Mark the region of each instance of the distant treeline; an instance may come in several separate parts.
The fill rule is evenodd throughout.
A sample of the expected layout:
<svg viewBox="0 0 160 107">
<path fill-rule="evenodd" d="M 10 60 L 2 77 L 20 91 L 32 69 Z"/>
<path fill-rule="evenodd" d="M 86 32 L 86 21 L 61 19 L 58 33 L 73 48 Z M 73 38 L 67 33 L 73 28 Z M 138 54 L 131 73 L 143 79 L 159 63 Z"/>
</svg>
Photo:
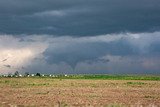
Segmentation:
<svg viewBox="0 0 160 107">
<path fill-rule="evenodd" d="M 74 74 L 70 75 L 64 74 L 55 75 L 51 74 L 50 75 L 44 74 L 46 75 L 38 73 L 34 74 L 25 73 L 25 75 L 21 75 L 18 73 L 13 74 L 15 75 L 11 75 L 5 76 L 1 75 L 1 77 L 19 77 L 24 78 L 22 77 L 33 78 L 47 78 L 62 79 L 92 79 L 99 80 L 97 79 L 104 80 L 158 80 L 159 82 L 160 78 L 160 75 L 156 76 L 157 75 L 109 75 L 105 74 L 107 75 L 103 74 L 105 75 L 101 74 L 77 74 L 78 75 Z"/>
</svg>

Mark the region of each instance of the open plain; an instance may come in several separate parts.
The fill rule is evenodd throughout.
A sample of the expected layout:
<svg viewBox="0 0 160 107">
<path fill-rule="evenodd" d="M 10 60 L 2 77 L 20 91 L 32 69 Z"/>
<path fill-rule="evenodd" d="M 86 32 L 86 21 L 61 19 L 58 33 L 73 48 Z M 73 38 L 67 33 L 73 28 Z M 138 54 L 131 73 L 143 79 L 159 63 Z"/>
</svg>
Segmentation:
<svg viewBox="0 0 160 107">
<path fill-rule="evenodd" d="M 117 80 L 95 79 L 66 79 L 44 78 L 39 77 L 35 78 L 30 78 L 32 77 L 27 78 L 23 77 L 25 78 L 0 78 L 0 106 L 3 107 L 39 107 L 64 107 L 77 106 L 75 107 L 84 106 L 88 106 L 92 107 L 93 106 L 98 107 L 102 106 L 107 107 L 143 107 L 159 107 L 160 105 L 160 81 L 156 80 Z"/>
</svg>

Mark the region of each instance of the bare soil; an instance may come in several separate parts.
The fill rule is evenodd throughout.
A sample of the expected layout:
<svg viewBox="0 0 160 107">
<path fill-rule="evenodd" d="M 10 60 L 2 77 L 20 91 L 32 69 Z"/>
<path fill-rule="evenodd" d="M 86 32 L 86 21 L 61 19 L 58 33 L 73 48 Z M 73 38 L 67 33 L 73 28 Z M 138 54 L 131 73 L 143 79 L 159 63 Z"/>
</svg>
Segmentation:
<svg viewBox="0 0 160 107">
<path fill-rule="evenodd" d="M 51 107 L 55 106 L 60 107 L 66 106 L 67 107 L 73 106 L 80 107 L 78 106 L 84 107 L 82 106 L 98 107 L 102 106 L 107 107 L 124 107 L 122 106 L 129 107 L 160 107 L 160 81 L 156 81 L 128 80 L 95 80 L 63 79 L 40 78 L 0 78 L 0 106 L 3 107 L 22 107 L 26 106 L 31 107 L 29 106 L 36 107 Z"/>
</svg>

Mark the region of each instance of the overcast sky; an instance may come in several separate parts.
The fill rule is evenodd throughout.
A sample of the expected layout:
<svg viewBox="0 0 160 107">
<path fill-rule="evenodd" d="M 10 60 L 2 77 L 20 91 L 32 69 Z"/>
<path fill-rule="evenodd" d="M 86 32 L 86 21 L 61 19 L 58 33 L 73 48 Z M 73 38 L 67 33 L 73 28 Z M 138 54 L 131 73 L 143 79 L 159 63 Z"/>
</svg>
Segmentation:
<svg viewBox="0 0 160 107">
<path fill-rule="evenodd" d="M 0 0 L 0 73 L 3 74 L 13 73 L 17 70 L 22 73 L 27 72 L 34 73 L 38 72 L 52 74 L 54 73 L 59 74 L 63 73 L 78 74 L 87 74 L 91 73 L 98 74 L 160 74 L 160 0 L 13 0 Z"/>
</svg>

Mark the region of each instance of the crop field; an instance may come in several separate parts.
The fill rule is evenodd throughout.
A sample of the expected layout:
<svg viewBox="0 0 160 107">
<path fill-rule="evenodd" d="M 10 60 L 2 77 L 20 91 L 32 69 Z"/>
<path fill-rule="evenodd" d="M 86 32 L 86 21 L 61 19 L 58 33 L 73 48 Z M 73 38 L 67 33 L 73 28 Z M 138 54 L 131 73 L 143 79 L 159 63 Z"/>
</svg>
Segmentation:
<svg viewBox="0 0 160 107">
<path fill-rule="evenodd" d="M 0 77 L 0 107 L 89 107 L 144 107 L 160 107 L 160 76 L 117 76 L 95 75 L 84 75 L 86 76 L 81 75 L 77 76 L 78 75 L 72 75 L 70 76 L 61 76 L 53 78 L 54 77 L 11 77 L 13 78 L 5 77 Z"/>
</svg>

